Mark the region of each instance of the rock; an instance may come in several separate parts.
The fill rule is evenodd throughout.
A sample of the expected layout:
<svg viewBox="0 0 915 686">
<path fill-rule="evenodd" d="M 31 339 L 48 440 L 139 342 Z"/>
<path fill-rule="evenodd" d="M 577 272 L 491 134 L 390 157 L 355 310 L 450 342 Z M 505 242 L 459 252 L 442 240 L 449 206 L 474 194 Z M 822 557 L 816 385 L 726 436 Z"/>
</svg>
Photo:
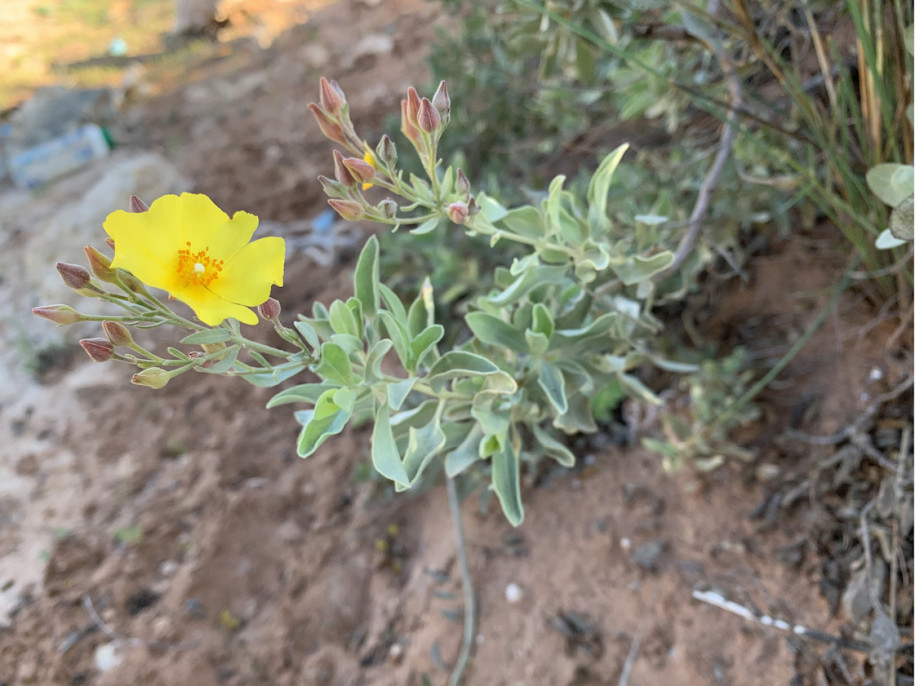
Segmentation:
<svg viewBox="0 0 915 686">
<path fill-rule="evenodd" d="M 511 604 L 517 604 L 523 597 L 523 591 L 516 583 L 510 583 L 506 585 L 505 594 L 506 600 Z"/>
<path fill-rule="evenodd" d="M 5 153 L 11 157 L 18 153 L 66 134 L 87 123 L 105 125 L 114 120 L 112 93 L 107 89 L 77 90 L 56 86 L 39 90 L 10 117 L 8 134 L 4 140 Z"/>
<path fill-rule="evenodd" d="M 630 557 L 641 568 L 651 572 L 656 571 L 658 558 L 667 549 L 667 543 L 661 540 L 657 540 L 643 544 L 634 550 Z"/>
<path fill-rule="evenodd" d="M 99 672 L 106 672 L 120 665 L 124 658 L 118 642 L 109 642 L 98 646 L 95 651 L 94 656 L 95 665 Z"/>
<path fill-rule="evenodd" d="M 200 34 L 215 26 L 218 0 L 175 0 L 175 16 L 174 31 L 178 34 Z"/>
</svg>

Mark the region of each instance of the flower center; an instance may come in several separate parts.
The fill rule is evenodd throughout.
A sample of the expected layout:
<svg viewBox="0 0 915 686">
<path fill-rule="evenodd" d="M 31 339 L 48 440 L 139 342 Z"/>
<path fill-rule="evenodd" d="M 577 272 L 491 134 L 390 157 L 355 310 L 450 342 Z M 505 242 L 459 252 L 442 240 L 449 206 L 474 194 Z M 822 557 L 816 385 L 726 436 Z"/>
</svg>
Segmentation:
<svg viewBox="0 0 915 686">
<path fill-rule="evenodd" d="M 201 251 L 193 252 L 191 248 L 191 241 L 186 242 L 186 248 L 178 251 L 178 263 L 176 269 L 179 276 L 187 286 L 194 285 L 208 286 L 211 282 L 217 278 L 223 267 L 224 261 L 212 258 L 208 253 L 208 247 Z"/>
</svg>

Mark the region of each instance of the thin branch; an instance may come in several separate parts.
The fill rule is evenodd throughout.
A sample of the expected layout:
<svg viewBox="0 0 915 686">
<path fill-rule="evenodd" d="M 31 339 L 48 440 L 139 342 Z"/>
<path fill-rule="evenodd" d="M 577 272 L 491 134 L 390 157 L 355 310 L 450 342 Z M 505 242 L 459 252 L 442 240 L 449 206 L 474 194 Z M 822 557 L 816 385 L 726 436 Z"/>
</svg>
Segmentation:
<svg viewBox="0 0 915 686">
<path fill-rule="evenodd" d="M 464 629 L 461 647 L 458 657 L 449 679 L 449 686 L 459 686 L 473 646 L 475 631 L 475 601 L 471 576 L 467 560 L 460 506 L 454 479 L 446 476 L 446 483 L 449 506 L 451 510 L 462 582 L 462 586 L 464 598 Z"/>
</svg>

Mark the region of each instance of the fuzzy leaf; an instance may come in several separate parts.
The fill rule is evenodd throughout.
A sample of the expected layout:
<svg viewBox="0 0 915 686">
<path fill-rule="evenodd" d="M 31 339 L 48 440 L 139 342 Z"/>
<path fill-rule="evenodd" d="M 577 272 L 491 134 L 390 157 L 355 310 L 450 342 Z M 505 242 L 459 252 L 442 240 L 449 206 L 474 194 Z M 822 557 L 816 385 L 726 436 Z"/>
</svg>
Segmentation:
<svg viewBox="0 0 915 686">
<path fill-rule="evenodd" d="M 588 213 L 588 221 L 592 228 L 592 232 L 599 236 L 609 230 L 610 222 L 607 213 L 607 201 L 613 174 L 629 145 L 621 145 L 603 159 L 591 179 L 587 193 Z"/>
<path fill-rule="evenodd" d="M 372 235 L 368 240 L 362 250 L 354 272 L 354 288 L 355 296 L 361 303 L 363 313 L 371 318 L 377 312 L 380 303 L 379 288 L 379 243 L 377 237 Z"/>
<path fill-rule="evenodd" d="M 273 396 L 268 402 L 266 406 L 269 409 L 281 405 L 297 402 L 305 402 L 314 404 L 325 391 L 334 388 L 323 384 L 309 383 L 299 385 L 285 390 Z"/>
<path fill-rule="evenodd" d="M 445 469 L 447 476 L 454 477 L 460 474 L 473 463 L 480 459 L 479 450 L 480 441 L 484 435 L 482 429 L 476 424 L 472 424 L 471 428 L 464 439 L 455 449 L 448 453 L 445 459 Z"/>
<path fill-rule="evenodd" d="M 568 403 L 565 390 L 565 381 L 562 372 L 553 365 L 546 362 L 541 362 L 537 381 L 539 385 L 556 411 L 558 415 L 564 414 L 568 409 Z"/>
<path fill-rule="evenodd" d="M 495 346 L 508 348 L 517 352 L 526 352 L 527 348 L 523 333 L 497 317 L 484 312 L 473 312 L 465 315 L 465 321 L 476 336 L 484 343 Z"/>
<path fill-rule="evenodd" d="M 223 328 L 213 328 L 193 333 L 181 339 L 180 343 L 189 345 L 208 344 L 213 344 L 225 342 L 231 339 L 231 332 Z"/>
<path fill-rule="evenodd" d="M 318 376 L 344 386 L 351 386 L 356 385 L 357 381 L 353 373 L 352 366 L 347 354 L 340 345 L 330 342 L 325 342 L 321 349 L 321 361 L 315 371 Z"/>
<path fill-rule="evenodd" d="M 504 440 L 500 449 L 495 452 L 492 457 L 492 484 L 507 519 L 514 526 L 518 526 L 522 523 L 524 516 L 520 490 L 520 469 L 518 456 L 514 453 L 509 442 Z"/>
<path fill-rule="evenodd" d="M 352 407 L 347 411 L 334 401 L 334 397 L 338 391 L 347 389 L 328 389 L 321 395 L 316 403 L 314 410 L 304 411 L 296 414 L 297 418 L 306 419 L 299 436 L 297 451 L 300 457 L 309 457 L 328 437 L 339 433 L 343 429 L 351 415 Z"/>
<path fill-rule="evenodd" d="M 372 447 L 371 451 L 373 464 L 377 472 L 398 484 L 404 485 L 408 484 L 409 479 L 396 444 L 390 422 L 389 408 L 383 404 L 376 414 L 372 440 Z"/>
</svg>

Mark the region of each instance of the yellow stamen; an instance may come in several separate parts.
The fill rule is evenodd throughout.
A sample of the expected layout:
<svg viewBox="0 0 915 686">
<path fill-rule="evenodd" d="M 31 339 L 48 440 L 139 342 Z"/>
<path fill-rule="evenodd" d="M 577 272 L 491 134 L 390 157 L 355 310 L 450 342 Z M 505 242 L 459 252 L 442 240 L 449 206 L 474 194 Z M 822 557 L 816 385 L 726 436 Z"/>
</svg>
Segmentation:
<svg viewBox="0 0 915 686">
<path fill-rule="evenodd" d="M 192 252 L 190 240 L 186 244 L 186 248 L 178 251 L 178 262 L 176 268 L 178 275 L 188 286 L 197 284 L 207 286 L 218 277 L 223 267 L 224 261 L 214 259 L 208 255 L 209 247 L 201 251 Z"/>
</svg>

